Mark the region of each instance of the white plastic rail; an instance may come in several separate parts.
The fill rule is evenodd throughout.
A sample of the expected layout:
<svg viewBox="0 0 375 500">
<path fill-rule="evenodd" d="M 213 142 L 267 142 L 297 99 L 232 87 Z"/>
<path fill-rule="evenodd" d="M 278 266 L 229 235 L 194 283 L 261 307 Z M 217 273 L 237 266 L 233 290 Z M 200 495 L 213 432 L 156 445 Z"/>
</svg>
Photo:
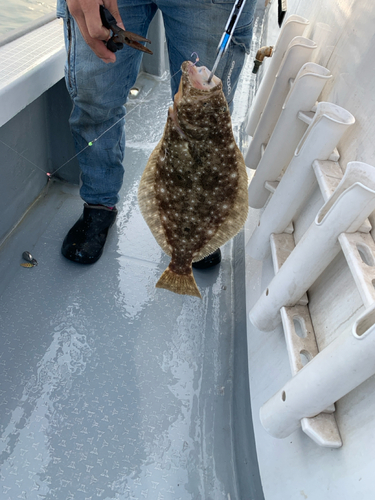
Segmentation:
<svg viewBox="0 0 375 500">
<path fill-rule="evenodd" d="M 254 100 L 252 104 L 251 113 L 247 127 L 247 133 L 251 136 L 253 136 L 272 88 L 274 81 L 282 60 L 289 45 L 292 39 L 303 34 L 310 21 L 306 19 L 296 15 L 292 15 L 286 19 L 281 29 L 276 45 L 275 45 L 271 59 L 267 61 L 268 67 L 266 72 L 262 80 Z"/>
<path fill-rule="evenodd" d="M 280 313 L 281 307 L 295 305 L 302 296 L 306 292 L 339 252 L 341 247 L 338 238 L 344 232 L 355 233 L 375 208 L 375 167 L 359 162 L 351 162 L 348 166 L 347 171 L 334 193 L 317 214 L 316 218 L 261 296 L 250 311 L 250 320 L 261 331 L 272 331 L 281 322 Z M 281 187 L 281 182 L 271 200 L 272 201 Z M 358 174 L 358 181 L 354 180 L 355 176 L 354 171 Z"/>
<path fill-rule="evenodd" d="M 314 416 L 320 413 L 328 406 L 341 398 L 370 377 L 375 374 L 375 305 L 371 306 L 357 320 L 351 329 L 344 332 L 315 357 L 271 398 L 262 407 L 260 411 L 260 417 L 263 427 L 272 435 L 279 438 L 286 437 L 299 428 L 301 419 Z"/>
<path fill-rule="evenodd" d="M 313 108 L 327 80 L 331 78 L 330 72 L 325 68 L 314 63 L 307 63 L 302 66 L 296 77 L 289 93 L 282 107 L 282 111 L 266 148 L 258 166 L 249 188 L 249 205 L 254 208 L 260 208 L 264 206 L 270 194 L 266 183 L 276 181 L 289 164 L 298 144 L 306 130 L 307 126 L 305 122 L 298 118 L 298 113 L 302 110 L 308 112 Z"/>
<path fill-rule="evenodd" d="M 281 112 L 283 104 L 290 90 L 290 79 L 296 78 L 301 66 L 312 59 L 313 51 L 318 47 L 314 42 L 304 37 L 298 36 L 291 41 L 286 52 L 276 77 L 270 94 L 245 157 L 245 162 L 248 167 L 252 169 L 256 169 L 261 158 L 262 146 L 268 143 Z"/>
<path fill-rule="evenodd" d="M 257 227 L 249 240 L 247 247 L 251 256 L 258 260 L 263 260 L 269 252 L 269 238 L 272 233 L 282 233 L 298 212 L 311 194 L 316 184 L 316 178 L 311 165 L 315 159 L 327 160 L 344 133 L 355 121 L 353 115 L 346 110 L 332 103 L 320 102 L 318 106 L 314 118 L 303 136 L 287 169 L 264 211 Z"/>
</svg>

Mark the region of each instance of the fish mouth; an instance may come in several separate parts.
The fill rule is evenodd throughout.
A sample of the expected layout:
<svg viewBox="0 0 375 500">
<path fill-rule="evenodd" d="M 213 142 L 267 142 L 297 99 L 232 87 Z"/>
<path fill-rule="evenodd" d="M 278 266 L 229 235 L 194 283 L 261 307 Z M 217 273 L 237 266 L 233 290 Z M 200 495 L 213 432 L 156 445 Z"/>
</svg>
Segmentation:
<svg viewBox="0 0 375 500">
<path fill-rule="evenodd" d="M 188 61 L 182 65 L 182 70 L 188 75 L 190 83 L 194 88 L 202 90 L 209 90 L 215 87 L 220 83 L 220 79 L 214 75 L 209 83 L 208 82 L 209 77 L 211 72 L 207 67 L 203 66 L 198 66 L 190 61 Z"/>
<path fill-rule="evenodd" d="M 218 77 L 214 75 L 208 84 L 208 80 L 211 73 L 206 66 L 201 66 L 198 67 L 190 61 L 186 61 L 181 65 L 182 76 L 177 94 L 175 95 L 174 102 L 178 105 L 183 96 L 189 92 L 192 88 L 200 91 L 204 91 L 203 94 L 210 92 L 218 86 L 222 82 Z"/>
</svg>

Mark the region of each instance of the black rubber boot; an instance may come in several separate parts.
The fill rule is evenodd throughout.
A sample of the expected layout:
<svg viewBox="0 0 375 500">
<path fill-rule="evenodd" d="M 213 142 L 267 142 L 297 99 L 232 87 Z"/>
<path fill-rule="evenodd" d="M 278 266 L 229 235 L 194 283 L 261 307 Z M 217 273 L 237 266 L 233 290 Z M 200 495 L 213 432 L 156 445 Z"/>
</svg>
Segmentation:
<svg viewBox="0 0 375 500">
<path fill-rule="evenodd" d="M 75 262 L 83 264 L 92 264 L 96 262 L 102 254 L 108 231 L 115 221 L 117 214 L 116 208 L 111 209 L 100 206 L 92 206 L 85 203 L 83 213 L 80 218 L 70 230 L 64 240 L 61 251 L 64 257 Z"/>
<path fill-rule="evenodd" d="M 218 265 L 221 261 L 221 252 L 220 248 L 201 260 L 193 263 L 192 266 L 197 269 L 205 269 Z"/>
</svg>

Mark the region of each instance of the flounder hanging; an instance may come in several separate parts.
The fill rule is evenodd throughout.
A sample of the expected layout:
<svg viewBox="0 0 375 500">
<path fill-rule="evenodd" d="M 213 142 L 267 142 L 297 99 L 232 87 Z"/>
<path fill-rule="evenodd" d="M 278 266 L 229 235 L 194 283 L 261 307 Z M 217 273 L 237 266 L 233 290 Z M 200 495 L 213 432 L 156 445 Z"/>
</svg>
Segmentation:
<svg viewBox="0 0 375 500">
<path fill-rule="evenodd" d="M 201 297 L 192 272 L 192 263 L 203 259 L 238 233 L 246 221 L 248 209 L 247 174 L 243 157 L 234 140 L 229 109 L 222 88 L 221 80 L 214 76 L 211 82 L 207 83 L 209 71 L 206 67 L 197 67 L 189 61 L 182 63 L 182 74 L 179 90 L 174 99 L 174 105 L 169 110 L 167 121 L 162 138 L 149 158 L 139 186 L 138 197 L 141 213 L 158 243 L 165 252 L 172 257 L 171 262 L 155 286 L 178 293 Z"/>
</svg>

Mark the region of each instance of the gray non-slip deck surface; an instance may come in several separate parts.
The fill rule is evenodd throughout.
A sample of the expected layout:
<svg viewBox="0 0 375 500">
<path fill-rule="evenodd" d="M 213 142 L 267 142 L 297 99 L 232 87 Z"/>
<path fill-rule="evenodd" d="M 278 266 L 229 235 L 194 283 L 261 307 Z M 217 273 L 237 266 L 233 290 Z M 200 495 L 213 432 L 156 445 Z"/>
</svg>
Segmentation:
<svg viewBox="0 0 375 500">
<path fill-rule="evenodd" d="M 194 272 L 203 299 L 177 295 L 153 287 L 170 260 L 157 245 L 140 214 L 136 197 L 139 180 L 148 158 L 162 133 L 170 100 L 168 78 L 159 82 L 144 76 L 138 82 L 141 88 L 140 96 L 128 104 L 126 172 L 117 221 L 109 236 L 103 257 L 94 266 L 81 266 L 65 260 L 60 253 L 61 240 L 83 210 L 77 187 L 52 182 L 47 193 L 30 211 L 0 251 L 3 280 L 0 306 L 1 372 L 0 413 L 0 499 L 71 500 L 117 499 L 184 500 L 199 499 L 226 500 L 258 498 L 249 491 L 241 491 L 239 476 L 257 477 L 257 471 L 242 457 L 256 453 L 248 449 L 248 436 L 242 435 L 242 455 L 238 459 L 234 424 L 245 420 L 251 429 L 251 420 L 245 404 L 249 397 L 245 391 L 239 395 L 233 412 L 233 373 L 242 370 L 245 389 L 248 375 L 246 364 L 235 367 L 236 348 L 246 354 L 246 345 L 235 348 L 236 325 L 245 323 L 244 312 L 241 320 L 235 303 L 233 241 L 223 247 L 223 263 L 213 270 Z M 19 267 L 23 250 L 31 251 L 40 264 L 30 270 Z M 238 473 L 238 462 L 242 462 L 242 471 Z M 245 415 L 238 411 L 243 404 Z"/>
</svg>

